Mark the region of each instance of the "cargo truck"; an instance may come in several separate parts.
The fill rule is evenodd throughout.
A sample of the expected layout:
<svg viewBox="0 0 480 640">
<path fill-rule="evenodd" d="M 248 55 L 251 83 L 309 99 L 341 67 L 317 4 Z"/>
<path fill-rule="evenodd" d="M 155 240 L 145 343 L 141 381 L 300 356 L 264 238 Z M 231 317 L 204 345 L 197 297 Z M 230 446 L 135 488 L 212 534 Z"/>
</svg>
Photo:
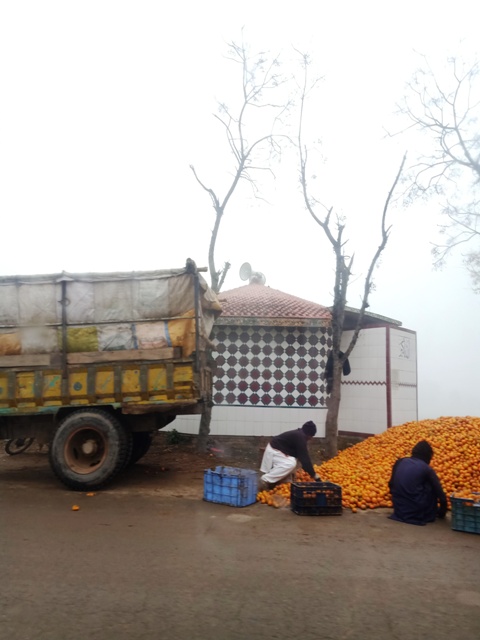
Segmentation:
<svg viewBox="0 0 480 640">
<path fill-rule="evenodd" d="M 73 490 L 93 490 L 105 485 L 122 469 L 138 460 L 148 451 L 154 434 L 174 420 L 177 415 L 201 413 L 206 403 L 211 401 L 212 373 L 209 361 L 209 337 L 215 318 L 221 311 L 217 296 L 208 286 L 193 261 L 187 260 L 186 267 L 179 269 L 143 272 L 9 276 L 0 278 L 0 439 L 33 438 L 49 444 L 50 464 L 57 477 Z"/>
</svg>

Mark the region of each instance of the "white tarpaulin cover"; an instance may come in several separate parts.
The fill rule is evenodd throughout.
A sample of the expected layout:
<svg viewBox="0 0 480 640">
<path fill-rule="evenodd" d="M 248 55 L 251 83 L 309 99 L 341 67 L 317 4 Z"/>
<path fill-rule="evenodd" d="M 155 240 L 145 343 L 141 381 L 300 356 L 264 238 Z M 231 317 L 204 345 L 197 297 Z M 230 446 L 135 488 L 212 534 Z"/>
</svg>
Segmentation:
<svg viewBox="0 0 480 640">
<path fill-rule="evenodd" d="M 189 355 L 195 348 L 194 276 L 185 269 L 144 272 L 97 274 L 64 274 L 45 276 L 20 276 L 0 278 L 0 355 L 47 353 L 58 351 L 62 344 L 62 289 L 65 282 L 67 342 L 69 351 L 104 351 L 124 349 L 146 349 L 167 346 L 182 346 L 184 355 Z M 215 318 L 221 311 L 217 296 L 208 286 L 200 274 L 200 336 L 208 340 Z"/>
</svg>

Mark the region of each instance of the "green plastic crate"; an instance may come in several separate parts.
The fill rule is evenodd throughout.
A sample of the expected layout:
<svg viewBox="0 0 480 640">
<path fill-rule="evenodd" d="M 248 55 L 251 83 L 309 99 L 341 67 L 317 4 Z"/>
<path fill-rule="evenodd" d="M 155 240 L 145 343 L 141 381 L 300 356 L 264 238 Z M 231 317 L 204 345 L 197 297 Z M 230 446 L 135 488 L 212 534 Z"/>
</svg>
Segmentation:
<svg viewBox="0 0 480 640">
<path fill-rule="evenodd" d="M 451 495 L 452 529 L 458 531 L 480 534 L 480 503 L 476 502 L 473 502 L 467 498 L 461 498 Z M 480 493 L 476 494 L 480 496 Z"/>
</svg>

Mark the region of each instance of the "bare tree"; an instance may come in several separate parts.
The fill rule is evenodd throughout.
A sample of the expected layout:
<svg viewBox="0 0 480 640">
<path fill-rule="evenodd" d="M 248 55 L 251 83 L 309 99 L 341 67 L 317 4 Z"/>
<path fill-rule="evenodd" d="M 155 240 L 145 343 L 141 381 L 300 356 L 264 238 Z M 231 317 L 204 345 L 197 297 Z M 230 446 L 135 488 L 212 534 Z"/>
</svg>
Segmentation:
<svg viewBox="0 0 480 640">
<path fill-rule="evenodd" d="M 390 204 L 404 167 L 406 156 L 404 156 L 392 185 L 387 195 L 380 221 L 380 242 L 371 260 L 365 279 L 362 300 L 353 334 L 345 351 L 340 350 L 343 332 L 348 288 L 354 261 L 354 254 L 348 255 L 346 251 L 347 240 L 344 239 L 345 221 L 338 216 L 333 216 L 333 208 L 324 207 L 318 200 L 311 196 L 307 178 L 308 151 L 302 140 L 302 131 L 306 98 L 311 89 L 316 85 L 317 81 L 308 86 L 308 76 L 309 56 L 301 53 L 304 73 L 304 81 L 300 91 L 300 112 L 298 134 L 298 145 L 300 165 L 300 182 L 306 209 L 322 230 L 331 246 L 335 256 L 335 279 L 333 293 L 333 304 L 331 308 L 332 350 L 333 370 L 330 396 L 327 401 L 326 432 L 326 454 L 329 458 L 335 456 L 338 450 L 338 420 L 341 397 L 341 386 L 343 366 L 356 344 L 366 310 L 369 306 L 368 299 L 373 287 L 373 272 L 378 261 L 387 244 L 391 227 L 387 225 L 387 215 Z M 319 208 L 324 213 L 318 213 Z"/>
<path fill-rule="evenodd" d="M 254 173 L 265 172 L 273 173 L 270 162 L 281 154 L 281 143 L 287 136 L 275 130 L 282 124 L 282 116 L 289 110 L 290 102 L 287 97 L 277 103 L 274 99 L 287 80 L 282 76 L 278 57 L 271 57 L 265 52 L 250 54 L 246 45 L 233 42 L 229 46 L 227 58 L 239 66 L 241 78 L 241 98 L 237 108 L 231 108 L 224 103 L 219 103 L 217 112 L 214 116 L 224 130 L 228 151 L 233 162 L 227 183 L 223 190 L 206 184 L 200 177 L 194 166 L 190 167 L 197 182 L 210 198 L 215 217 L 209 245 L 208 260 L 212 289 L 218 293 L 221 289 L 231 264 L 227 261 L 219 270 L 216 265 L 215 251 L 221 222 L 231 201 L 241 182 L 248 182 L 255 197 L 260 197 Z M 200 450 L 205 450 L 210 427 L 212 402 L 211 398 L 202 415 L 199 431 L 198 446 Z"/>
<path fill-rule="evenodd" d="M 448 254 L 455 248 L 468 243 L 470 248 L 464 256 L 466 265 L 472 277 L 474 289 L 480 293 L 480 85 L 478 61 L 468 67 L 454 58 L 449 60 L 447 74 L 441 83 L 425 58 L 423 68 L 416 73 L 410 83 L 401 110 L 411 121 L 410 128 L 425 134 L 429 150 L 421 156 L 413 168 L 414 178 L 414 195 L 433 193 L 440 196 L 446 221 L 440 228 L 445 237 L 444 244 L 435 244 L 433 249 L 434 261 L 437 266 L 442 266 Z"/>
<path fill-rule="evenodd" d="M 229 151 L 233 161 L 233 166 L 228 184 L 223 193 L 219 190 L 206 185 L 200 178 L 194 166 L 190 167 L 198 183 L 210 197 L 215 216 L 209 247 L 208 260 L 212 288 L 217 292 L 221 290 L 230 265 L 227 261 L 222 269 L 217 269 L 215 259 L 215 250 L 220 225 L 229 203 L 241 181 L 247 181 L 251 186 L 254 196 L 259 197 L 259 190 L 253 174 L 259 171 L 267 171 L 272 173 L 270 162 L 274 156 L 279 156 L 281 152 L 281 139 L 287 139 L 286 134 L 277 133 L 275 129 L 282 121 L 282 117 L 288 110 L 291 104 L 288 99 L 279 105 L 272 100 L 272 96 L 286 81 L 280 72 L 280 65 L 278 57 L 270 58 L 264 51 L 251 56 L 245 45 L 232 42 L 229 46 L 228 58 L 240 66 L 242 82 L 242 97 L 240 103 L 235 110 L 222 103 L 218 104 L 218 113 L 213 115 L 223 127 Z M 263 116 L 263 131 L 258 131 L 259 110 L 268 111 L 270 116 Z M 252 129 L 257 129 L 252 140 L 250 136 Z"/>
</svg>

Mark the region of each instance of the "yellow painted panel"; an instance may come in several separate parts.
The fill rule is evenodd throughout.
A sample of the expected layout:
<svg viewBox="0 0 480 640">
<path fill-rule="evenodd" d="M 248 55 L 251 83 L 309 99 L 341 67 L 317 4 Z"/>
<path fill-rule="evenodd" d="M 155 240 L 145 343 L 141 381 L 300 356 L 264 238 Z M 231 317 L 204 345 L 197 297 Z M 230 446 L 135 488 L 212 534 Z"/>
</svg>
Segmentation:
<svg viewBox="0 0 480 640">
<path fill-rule="evenodd" d="M 0 401 L 5 400 L 7 399 L 8 395 L 8 379 L 6 375 L 0 375 Z"/>
<path fill-rule="evenodd" d="M 61 388 L 62 378 L 59 373 L 45 373 L 43 377 L 43 398 L 46 399 L 60 398 L 62 390 Z"/>
<path fill-rule="evenodd" d="M 191 366 L 177 366 L 174 370 L 174 383 L 180 382 L 189 382 L 193 380 L 193 370 Z"/>
<path fill-rule="evenodd" d="M 18 373 L 17 375 L 16 396 L 19 402 L 30 399 L 34 398 L 34 376 L 33 372 L 26 372 L 24 373 Z"/>
<path fill-rule="evenodd" d="M 148 403 L 155 402 L 165 402 L 169 401 L 169 398 L 166 392 L 167 391 L 155 391 L 157 392 L 152 391 L 151 393 L 150 391 L 147 401 Z"/>
<path fill-rule="evenodd" d="M 38 369 L 42 374 L 35 376 L 35 370 L 15 372 L 15 398 L 13 404 L 23 411 L 36 407 L 36 402 L 41 406 L 60 406 L 64 404 L 79 405 L 95 403 L 95 396 L 98 402 L 106 403 L 122 401 L 130 403 L 169 402 L 175 399 L 182 400 L 195 398 L 197 391 L 193 382 L 194 376 L 192 366 L 188 364 L 173 366 L 173 388 L 168 388 L 169 378 L 166 364 L 157 362 L 147 365 L 146 379 L 147 387 L 145 396 L 141 389 L 141 368 L 134 364 L 126 364 L 121 367 L 121 398 L 116 396 L 115 383 L 115 367 L 108 364 L 97 367 L 86 366 L 70 369 L 68 397 L 62 399 L 62 371 Z M 9 408 L 8 396 L 9 378 L 4 370 L 0 375 L 0 408 Z M 88 371 L 96 372 L 93 392 L 94 398 L 88 396 Z M 34 397 L 38 393 L 35 384 L 41 384 L 41 399 Z"/>
<path fill-rule="evenodd" d="M 167 386 L 167 379 L 166 370 L 165 366 L 158 367 L 150 367 L 148 373 L 148 388 L 153 394 L 157 391 L 164 391 Z"/>
<path fill-rule="evenodd" d="M 97 371 L 96 375 L 95 386 L 95 391 L 97 395 L 102 397 L 109 396 L 113 396 L 114 392 L 114 375 L 113 370 L 108 370 L 104 371 Z"/>
<path fill-rule="evenodd" d="M 131 394 L 135 394 L 140 392 L 140 373 L 139 369 L 127 369 L 122 371 L 122 393 Z"/>
<path fill-rule="evenodd" d="M 73 400 L 73 397 L 76 402 L 80 399 L 86 397 L 87 393 L 87 370 L 77 370 L 69 374 L 69 392 Z"/>
</svg>

